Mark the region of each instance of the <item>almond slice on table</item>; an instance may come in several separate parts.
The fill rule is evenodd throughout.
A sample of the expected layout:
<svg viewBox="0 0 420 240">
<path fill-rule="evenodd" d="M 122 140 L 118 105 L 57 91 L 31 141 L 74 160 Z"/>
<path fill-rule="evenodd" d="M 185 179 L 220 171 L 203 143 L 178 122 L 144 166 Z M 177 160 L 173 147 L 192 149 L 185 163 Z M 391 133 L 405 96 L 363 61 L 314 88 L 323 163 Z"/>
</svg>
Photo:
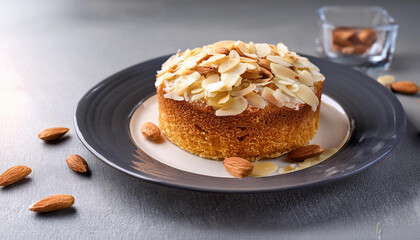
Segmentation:
<svg viewBox="0 0 420 240">
<path fill-rule="evenodd" d="M 43 199 L 37 202 L 29 207 L 29 210 L 36 212 L 42 213 L 43 212 L 49 212 L 63 209 L 71 207 L 74 204 L 75 200 L 73 196 L 64 194 L 60 194 L 56 195 L 53 195 Z"/>
<path fill-rule="evenodd" d="M 228 157 L 230 158 L 226 158 L 223 162 L 223 164 L 227 172 L 231 174 L 232 176 L 236 177 L 241 178 L 245 177 L 251 173 L 254 167 L 254 165 L 248 161 L 244 159 L 237 157 Z"/>
<path fill-rule="evenodd" d="M 391 84 L 395 82 L 396 82 L 395 77 L 391 75 L 381 75 L 383 76 L 379 76 L 377 79 L 378 82 L 390 90 L 391 90 Z"/>
<path fill-rule="evenodd" d="M 147 122 L 143 124 L 141 128 L 141 132 L 145 138 L 151 141 L 157 142 L 158 141 L 161 139 L 161 132 L 158 126 L 150 122 Z"/>
<path fill-rule="evenodd" d="M 393 91 L 401 93 L 406 94 L 414 95 L 415 94 L 419 91 L 419 87 L 413 82 L 409 81 L 398 81 L 400 82 L 395 82 L 391 84 L 391 87 Z"/>
<path fill-rule="evenodd" d="M 42 131 L 38 134 L 38 137 L 43 140 L 48 141 L 56 140 L 57 139 L 66 134 L 69 130 L 69 128 L 59 127 L 55 127 L 53 128 L 49 128 Z"/>
<path fill-rule="evenodd" d="M 288 154 L 286 158 L 290 161 L 302 161 L 309 158 L 314 157 L 319 155 L 324 151 L 323 148 L 318 145 L 306 145 L 308 146 L 299 147 L 294 150 Z"/>
<path fill-rule="evenodd" d="M 16 182 L 21 180 L 27 176 L 31 173 L 31 169 L 29 167 L 22 165 L 18 165 L 10 168 L 0 175 L 0 186 L 2 186 L 4 187 L 12 184 Z"/>
<path fill-rule="evenodd" d="M 88 165 L 86 161 L 80 156 L 76 154 L 75 154 L 66 158 L 66 161 L 70 169 L 77 172 L 84 173 L 88 171 Z"/>
</svg>

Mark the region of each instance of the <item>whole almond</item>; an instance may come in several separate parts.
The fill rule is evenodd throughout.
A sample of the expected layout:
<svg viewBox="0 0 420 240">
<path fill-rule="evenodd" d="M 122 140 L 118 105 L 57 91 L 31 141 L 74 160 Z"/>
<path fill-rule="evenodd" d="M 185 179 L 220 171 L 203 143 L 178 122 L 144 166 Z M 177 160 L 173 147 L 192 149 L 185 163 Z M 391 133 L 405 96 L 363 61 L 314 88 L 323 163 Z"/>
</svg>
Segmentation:
<svg viewBox="0 0 420 240">
<path fill-rule="evenodd" d="M 265 69 L 271 70 L 270 64 L 272 63 L 268 60 L 266 59 L 258 59 L 258 64 L 262 67 L 267 68 Z"/>
<path fill-rule="evenodd" d="M 69 128 L 59 127 L 55 127 L 53 128 L 49 128 L 42 131 L 38 134 L 38 137 L 43 140 L 48 141 L 56 140 L 57 139 L 66 134 L 69 130 Z"/>
<path fill-rule="evenodd" d="M 254 165 L 248 161 L 244 159 L 237 157 L 228 157 L 230 158 L 226 158 L 223 162 L 223 164 L 227 172 L 236 177 L 241 178 L 242 178 L 248 175 L 252 172 Z"/>
<path fill-rule="evenodd" d="M 218 48 L 217 47 L 214 51 L 215 53 L 229 55 L 230 52 L 228 48 L 222 47 Z"/>
<path fill-rule="evenodd" d="M 287 159 L 290 161 L 302 161 L 308 158 L 314 157 L 319 155 L 324 151 L 323 148 L 318 145 L 309 145 L 305 146 L 297 148 L 291 152 L 287 155 Z"/>
<path fill-rule="evenodd" d="M 256 79 L 260 79 L 262 76 L 261 71 L 260 71 L 257 69 L 247 69 L 242 75 L 241 73 L 241 77 L 245 79 L 249 79 L 253 80 Z"/>
<path fill-rule="evenodd" d="M 267 69 L 263 67 L 261 67 L 261 72 L 264 78 L 271 78 L 269 79 L 273 78 L 273 75 L 270 70 Z"/>
<path fill-rule="evenodd" d="M 142 125 L 141 129 L 141 133 L 143 134 L 145 138 L 151 141 L 159 141 L 161 137 L 161 132 L 159 128 L 154 124 L 150 122 L 146 122 L 146 123 Z"/>
<path fill-rule="evenodd" d="M 2 174 L 0 176 L 0 186 L 7 186 L 21 180 L 31 173 L 31 169 L 29 167 L 22 165 L 16 165 L 18 166 L 14 166 L 8 169 Z"/>
<path fill-rule="evenodd" d="M 194 70 L 198 72 L 202 75 L 207 75 L 205 74 L 213 73 L 217 72 L 217 69 L 215 67 L 205 66 L 201 66 L 195 65 L 197 66 L 194 66 L 193 70 Z"/>
<path fill-rule="evenodd" d="M 419 91 L 419 87 L 414 83 L 410 81 L 399 81 L 391 84 L 391 87 L 393 91 L 405 94 L 415 94 Z"/>
<path fill-rule="evenodd" d="M 43 199 L 37 202 L 29 207 L 29 210 L 36 212 L 49 212 L 63 209 L 71 207 L 74 204 L 75 200 L 73 196 L 64 194 L 60 194 L 56 195 L 53 195 Z"/>
<path fill-rule="evenodd" d="M 66 161 L 70 169 L 71 169 L 74 171 L 83 173 L 88 171 L 88 165 L 86 161 L 80 156 L 76 154 L 75 154 L 66 158 Z"/>
<path fill-rule="evenodd" d="M 333 43 L 342 46 L 352 46 L 357 39 L 356 36 L 356 31 L 354 28 L 350 28 L 340 27 L 339 28 L 335 28 L 332 33 Z"/>
</svg>

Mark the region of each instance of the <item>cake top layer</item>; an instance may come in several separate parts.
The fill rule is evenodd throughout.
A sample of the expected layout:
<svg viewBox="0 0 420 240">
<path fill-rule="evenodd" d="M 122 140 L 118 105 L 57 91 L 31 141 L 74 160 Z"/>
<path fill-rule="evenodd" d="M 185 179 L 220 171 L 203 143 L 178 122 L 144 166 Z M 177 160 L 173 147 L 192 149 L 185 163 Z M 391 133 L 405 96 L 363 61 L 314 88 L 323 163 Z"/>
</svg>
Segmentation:
<svg viewBox="0 0 420 240">
<path fill-rule="evenodd" d="M 320 103 L 313 90 L 314 82 L 323 81 L 324 77 L 319 71 L 319 69 L 306 58 L 288 50 L 284 44 L 280 43 L 276 46 L 269 44 L 255 44 L 251 42 L 247 44 L 240 41 L 221 41 L 213 44 L 191 50 L 187 49 L 184 53 L 179 52 L 172 56 L 162 65 L 162 69 L 158 71 L 155 86 L 164 88 L 165 93 L 164 97 L 179 101 L 186 101 L 190 102 L 199 101 L 213 107 L 217 116 L 238 115 L 250 107 L 263 109 L 270 103 L 280 107 L 286 107 L 298 110 L 301 104 L 309 104 L 314 112 Z"/>
</svg>

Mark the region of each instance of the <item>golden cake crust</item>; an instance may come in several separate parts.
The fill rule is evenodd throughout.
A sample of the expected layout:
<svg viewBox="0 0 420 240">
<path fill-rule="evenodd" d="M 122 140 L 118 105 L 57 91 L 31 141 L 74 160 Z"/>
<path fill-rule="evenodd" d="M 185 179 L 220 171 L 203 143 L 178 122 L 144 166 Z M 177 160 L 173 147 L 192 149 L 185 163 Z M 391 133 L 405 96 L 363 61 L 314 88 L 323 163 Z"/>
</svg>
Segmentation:
<svg viewBox="0 0 420 240">
<path fill-rule="evenodd" d="M 265 158 L 277 157 L 298 147 L 306 145 L 314 136 L 319 126 L 320 103 L 315 111 L 307 104 L 300 104 L 299 110 L 285 107 L 278 107 L 270 103 L 265 108 L 261 109 L 250 107 L 245 111 L 237 115 L 227 116 L 216 116 L 215 111 L 212 107 L 198 101 L 194 102 L 178 101 L 164 97 L 165 91 L 161 86 L 157 88 L 159 111 L 159 126 L 163 134 L 172 142 L 183 149 L 201 157 L 219 160 L 228 157 L 241 157 L 253 161 Z M 314 92 L 320 102 L 322 91 L 323 81 L 314 82 Z"/>
</svg>

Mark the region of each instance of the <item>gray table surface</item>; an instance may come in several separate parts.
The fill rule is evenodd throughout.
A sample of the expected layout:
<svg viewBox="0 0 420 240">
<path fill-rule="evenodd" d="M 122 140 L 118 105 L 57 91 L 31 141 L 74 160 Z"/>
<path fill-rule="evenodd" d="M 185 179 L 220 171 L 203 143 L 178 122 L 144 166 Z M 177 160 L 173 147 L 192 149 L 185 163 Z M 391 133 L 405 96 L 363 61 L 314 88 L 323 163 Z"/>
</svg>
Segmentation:
<svg viewBox="0 0 420 240">
<path fill-rule="evenodd" d="M 144 1 L 30 1 L 2 0 L 0 4 L 0 172 L 14 165 L 23 164 L 31 167 L 33 172 L 27 179 L 11 186 L 0 189 L 0 239 L 274 239 L 379 239 L 376 229 L 379 222 L 383 239 L 418 239 L 420 235 L 420 120 L 419 95 L 409 96 L 397 95 L 406 110 L 408 120 L 406 133 L 395 150 L 372 167 L 346 179 L 325 185 L 292 191 L 266 194 L 235 195 L 194 192 L 157 185 L 133 178 L 110 167 L 93 156 L 81 143 L 74 132 L 73 115 L 78 102 L 85 92 L 98 82 L 117 71 L 142 61 L 182 49 L 200 46 L 222 39 L 239 39 L 248 41 L 276 43 L 283 40 L 292 50 L 315 55 L 313 39 L 316 34 L 315 9 L 321 5 L 340 4 L 335 1 Z M 361 5 L 383 5 L 400 24 L 396 53 L 390 72 L 401 80 L 411 80 L 420 85 L 419 72 L 420 2 L 399 0 L 382 2 L 353 1 Z M 72 194 L 76 200 L 74 207 L 64 211 L 40 215 L 29 211 L 27 206 L 49 195 L 60 193 Z M 71 128 L 67 138 L 58 144 L 47 144 L 36 138 L 39 131 L 50 126 L 66 126 Z M 92 173 L 89 177 L 76 174 L 67 167 L 65 158 L 72 154 L 79 154 L 86 158 Z"/>
</svg>

